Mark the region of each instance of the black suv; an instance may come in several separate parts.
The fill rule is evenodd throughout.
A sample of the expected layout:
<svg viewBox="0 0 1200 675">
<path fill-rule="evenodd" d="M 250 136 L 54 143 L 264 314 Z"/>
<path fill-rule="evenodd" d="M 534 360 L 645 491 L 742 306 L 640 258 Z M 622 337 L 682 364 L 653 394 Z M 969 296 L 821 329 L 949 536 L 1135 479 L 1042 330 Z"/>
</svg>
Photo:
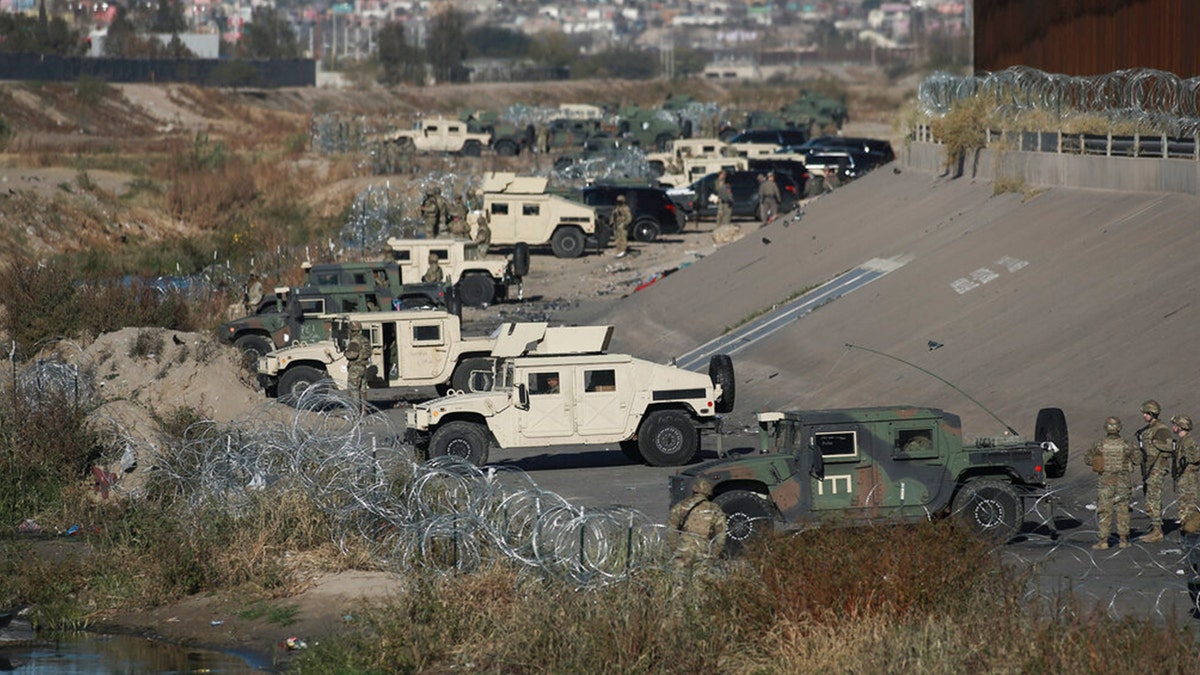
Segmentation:
<svg viewBox="0 0 1200 675">
<path fill-rule="evenodd" d="M 894 151 L 889 141 L 884 140 L 861 137 L 821 136 L 801 144 L 797 144 L 784 148 L 782 152 L 796 152 L 807 155 L 813 152 L 836 151 L 852 153 L 856 155 L 862 155 L 876 166 L 885 164 L 895 159 Z"/>
<path fill-rule="evenodd" d="M 633 220 L 629 228 L 630 239 L 642 242 L 652 242 L 661 234 L 675 234 L 683 230 L 685 223 L 685 216 L 681 209 L 671 200 L 662 188 L 647 186 L 627 186 L 607 184 L 594 184 L 582 188 L 582 200 L 584 204 L 594 207 L 598 218 L 608 222 L 619 195 L 624 195 L 633 215 Z"/>
<path fill-rule="evenodd" d="M 808 133 L 804 130 L 792 128 L 786 129 L 760 129 L 744 131 L 734 136 L 728 142 L 732 144 L 745 143 L 764 144 L 773 144 L 781 146 L 798 146 L 809 140 Z"/>
<path fill-rule="evenodd" d="M 698 219 L 715 217 L 717 210 L 715 198 L 715 185 L 718 173 L 707 175 L 688 186 L 669 190 L 668 195 L 687 212 Z M 759 176 L 765 178 L 770 171 L 764 170 L 726 171 L 727 178 L 733 193 L 734 202 L 732 213 L 734 217 L 760 218 L 758 193 L 760 181 Z M 776 181 L 781 197 L 779 213 L 786 213 L 794 209 L 798 200 L 803 195 L 789 173 L 776 173 Z"/>
</svg>

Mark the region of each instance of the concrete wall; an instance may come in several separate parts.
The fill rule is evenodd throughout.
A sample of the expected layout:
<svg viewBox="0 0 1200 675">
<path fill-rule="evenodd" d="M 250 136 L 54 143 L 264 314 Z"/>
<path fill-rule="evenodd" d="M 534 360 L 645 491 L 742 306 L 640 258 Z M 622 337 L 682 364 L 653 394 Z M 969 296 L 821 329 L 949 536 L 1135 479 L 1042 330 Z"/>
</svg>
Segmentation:
<svg viewBox="0 0 1200 675">
<path fill-rule="evenodd" d="M 997 175 L 1005 177 L 1022 176 L 1028 185 L 1109 190 L 1129 192 L 1155 192 L 1200 195 L 1200 163 L 1192 160 L 1096 156 L 984 149 L 966 160 L 962 169 L 962 176 L 993 181 Z M 910 168 L 940 174 L 946 173 L 944 147 L 940 144 L 914 141 L 901 151 L 901 161 Z"/>
</svg>

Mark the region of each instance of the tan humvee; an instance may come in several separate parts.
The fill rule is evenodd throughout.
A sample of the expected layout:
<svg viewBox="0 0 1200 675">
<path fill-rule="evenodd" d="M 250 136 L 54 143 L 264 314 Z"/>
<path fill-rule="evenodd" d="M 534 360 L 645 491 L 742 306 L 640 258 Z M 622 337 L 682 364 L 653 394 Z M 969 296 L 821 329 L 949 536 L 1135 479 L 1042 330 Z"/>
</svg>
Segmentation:
<svg viewBox="0 0 1200 675">
<path fill-rule="evenodd" d="M 407 439 L 429 456 L 456 455 L 480 465 L 487 462 L 490 448 L 537 447 L 560 445 L 616 445 L 631 459 L 657 466 L 676 466 L 691 462 L 698 454 L 700 432 L 715 429 L 717 414 L 732 410 L 734 399 L 733 367 L 728 355 L 714 356 L 708 375 L 606 351 L 612 332 L 612 326 L 549 327 L 544 323 L 501 324 L 491 353 L 496 365 L 491 391 L 479 391 L 486 382 L 478 376 L 473 393 L 459 393 L 413 406 L 407 413 Z"/>
<path fill-rule="evenodd" d="M 556 256 L 562 258 L 578 258 L 589 245 L 602 249 L 607 243 L 609 235 L 606 227 L 599 225 L 593 208 L 559 196 L 546 193 L 548 178 L 533 176 L 521 176 L 508 172 L 492 172 L 485 174 L 483 184 L 484 211 L 488 214 L 492 245 L 506 246 L 524 242 L 531 247 L 549 245 Z"/>
<path fill-rule="evenodd" d="M 385 244 L 401 270 L 401 278 L 408 283 L 420 283 L 429 267 L 429 253 L 436 254 L 446 282 L 455 287 L 463 304 L 476 307 L 485 306 L 497 299 L 508 297 L 512 288 L 516 289 L 515 297 L 520 299 L 522 291 L 522 279 L 528 272 L 529 263 L 527 249 L 518 248 L 506 258 L 480 256 L 476 245 L 471 240 L 446 238 L 422 239 L 404 239 L 392 237 Z"/>
<path fill-rule="evenodd" d="M 481 156 L 483 148 L 489 146 L 491 142 L 490 134 L 469 131 L 466 122 L 448 118 L 429 118 L 418 120 L 412 129 L 397 130 L 378 135 L 375 140 L 388 143 L 395 143 L 401 151 L 412 152 L 444 152 L 459 153 L 470 156 Z"/>
<path fill-rule="evenodd" d="M 589 104 L 582 104 L 562 103 L 558 108 L 560 116 L 567 119 L 580 120 L 591 120 L 603 118 L 603 109 L 597 106 Z"/>
<path fill-rule="evenodd" d="M 492 338 L 462 337 L 459 316 L 440 310 L 412 310 L 414 311 L 351 313 L 332 317 L 330 323 L 331 339 L 308 343 L 298 343 L 270 352 L 258 360 L 259 380 L 268 394 L 291 402 L 316 382 L 329 378 L 340 389 L 348 388 L 348 362 L 343 352 L 347 340 L 351 321 L 359 321 L 372 346 L 371 364 L 367 370 L 367 390 L 365 398 L 371 401 L 399 401 L 413 394 L 412 387 L 435 387 L 442 393 L 455 389 L 469 389 L 474 373 L 479 370 L 484 376 L 475 378 L 480 388 L 490 387 Z"/>
</svg>

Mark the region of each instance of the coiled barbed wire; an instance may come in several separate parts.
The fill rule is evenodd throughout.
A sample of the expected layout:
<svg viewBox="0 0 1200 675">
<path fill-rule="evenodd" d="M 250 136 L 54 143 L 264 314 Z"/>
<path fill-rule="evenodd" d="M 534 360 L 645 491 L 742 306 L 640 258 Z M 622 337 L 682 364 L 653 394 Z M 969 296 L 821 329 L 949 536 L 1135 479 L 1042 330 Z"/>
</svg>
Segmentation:
<svg viewBox="0 0 1200 675">
<path fill-rule="evenodd" d="M 1129 122 L 1158 129 L 1175 136 L 1193 135 L 1200 132 L 1200 76 L 1184 79 L 1172 73 L 1151 69 L 1127 69 L 1096 76 L 1075 76 L 1048 73 L 1020 65 L 1002 71 L 966 76 L 954 75 L 939 71 L 927 76 L 918 88 L 918 105 L 926 115 L 937 117 L 948 113 L 955 101 L 984 95 L 994 101 L 996 113 L 1013 115 L 1036 110 L 1055 114 L 1061 119 L 1072 115 L 1093 114 L 1105 117 L 1114 122 Z"/>
<path fill-rule="evenodd" d="M 514 469 L 480 468 L 452 456 L 420 461 L 387 417 L 370 408 L 362 414 L 344 392 L 313 386 L 301 396 L 291 417 L 263 412 L 231 424 L 205 420 L 189 426 L 181 438 L 166 441 L 161 449 L 126 433 L 120 443 L 141 445 L 136 453 L 154 464 L 146 494 L 173 498 L 197 515 L 218 510 L 238 519 L 250 515 L 256 500 L 300 492 L 329 519 L 331 540 L 345 551 L 353 545 L 366 547 L 378 567 L 398 572 L 417 568 L 435 574 L 468 571 L 503 560 L 588 588 L 624 579 L 638 569 L 665 566 L 672 557 L 665 529 L 635 510 L 619 507 L 584 509 L 538 487 L 525 473 Z"/>
</svg>

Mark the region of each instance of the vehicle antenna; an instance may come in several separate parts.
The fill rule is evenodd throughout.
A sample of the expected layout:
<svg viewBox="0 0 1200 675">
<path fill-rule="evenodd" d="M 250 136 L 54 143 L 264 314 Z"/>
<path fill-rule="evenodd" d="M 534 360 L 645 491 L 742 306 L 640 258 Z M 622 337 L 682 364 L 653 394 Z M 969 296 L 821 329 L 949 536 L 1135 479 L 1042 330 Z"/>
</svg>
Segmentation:
<svg viewBox="0 0 1200 675">
<path fill-rule="evenodd" d="M 858 349 L 869 352 L 892 359 L 916 369 L 942 382 L 964 396 L 990 415 L 1003 426 L 1004 426 L 1011 435 L 1019 435 L 1017 431 L 1001 419 L 994 413 L 980 402 L 962 389 L 938 375 L 922 367 L 901 358 L 873 349 L 848 343 L 845 343 L 845 347 L 849 349 Z"/>
</svg>

